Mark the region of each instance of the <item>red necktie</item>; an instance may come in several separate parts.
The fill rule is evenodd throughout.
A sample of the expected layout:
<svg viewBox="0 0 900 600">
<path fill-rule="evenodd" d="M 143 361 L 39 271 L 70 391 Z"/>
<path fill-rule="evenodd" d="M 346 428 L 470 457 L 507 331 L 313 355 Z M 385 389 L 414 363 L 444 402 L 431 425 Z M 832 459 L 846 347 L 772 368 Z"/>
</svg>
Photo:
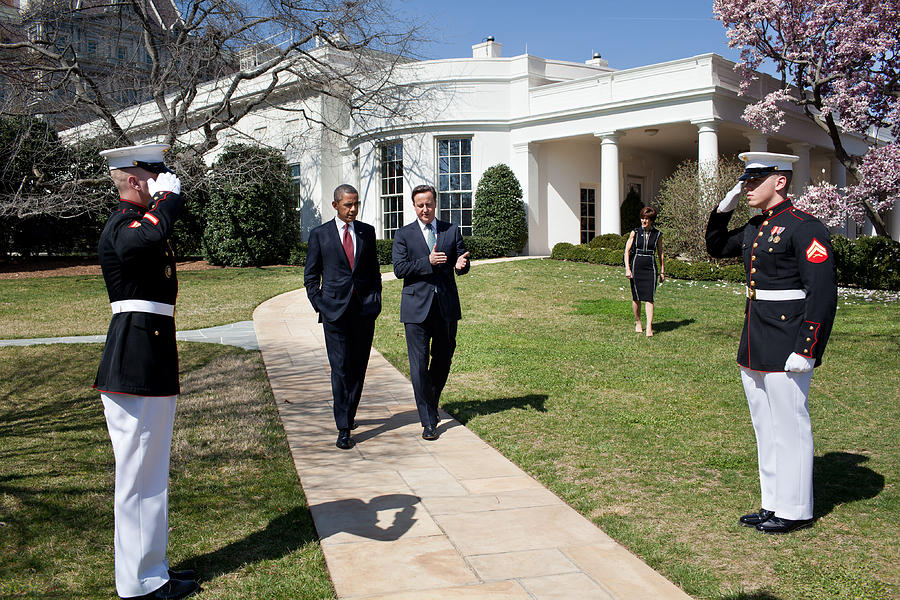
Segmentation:
<svg viewBox="0 0 900 600">
<path fill-rule="evenodd" d="M 345 229 L 343 239 L 343 247 L 352 271 L 354 264 L 354 252 L 353 243 L 350 234 L 349 228 L 349 224 L 345 224 Z"/>
</svg>

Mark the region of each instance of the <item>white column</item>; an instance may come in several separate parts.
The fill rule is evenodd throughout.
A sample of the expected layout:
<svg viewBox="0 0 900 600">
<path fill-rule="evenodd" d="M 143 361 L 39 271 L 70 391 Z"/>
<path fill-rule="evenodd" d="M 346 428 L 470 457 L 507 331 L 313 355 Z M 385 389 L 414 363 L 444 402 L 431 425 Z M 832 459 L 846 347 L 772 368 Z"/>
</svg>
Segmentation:
<svg viewBox="0 0 900 600">
<path fill-rule="evenodd" d="M 751 132 L 742 134 L 748 139 L 750 152 L 768 152 L 768 137 L 762 134 Z"/>
<path fill-rule="evenodd" d="M 693 123 L 698 127 L 698 161 L 700 171 L 706 169 L 714 174 L 717 170 L 719 153 L 718 148 L 717 123 L 713 120 L 698 122 Z"/>
<path fill-rule="evenodd" d="M 540 255 L 549 254 L 550 250 L 547 240 L 548 226 L 546 215 L 546 207 L 542 202 L 540 196 L 537 151 L 537 144 L 526 142 L 513 145 L 512 163 L 511 168 L 519 181 L 522 188 L 524 205 L 526 209 L 528 226 L 528 241 L 524 252 L 530 255 Z"/>
<path fill-rule="evenodd" d="M 794 143 L 788 145 L 794 155 L 799 156 L 799 160 L 793 164 L 792 189 L 794 196 L 802 196 L 810 182 L 810 145 L 806 143 Z"/>
<path fill-rule="evenodd" d="M 607 132 L 594 135 L 601 138 L 601 186 L 598 234 L 614 233 L 620 235 L 620 207 L 619 162 L 617 142 L 621 134 L 617 132 Z"/>
<path fill-rule="evenodd" d="M 846 187 L 846 168 L 837 158 L 833 157 L 830 163 L 830 182 L 835 185 L 840 189 Z M 836 233 L 840 233 L 849 237 L 855 237 L 856 233 L 856 225 L 852 220 L 847 219 L 843 226 L 836 228 Z"/>
</svg>

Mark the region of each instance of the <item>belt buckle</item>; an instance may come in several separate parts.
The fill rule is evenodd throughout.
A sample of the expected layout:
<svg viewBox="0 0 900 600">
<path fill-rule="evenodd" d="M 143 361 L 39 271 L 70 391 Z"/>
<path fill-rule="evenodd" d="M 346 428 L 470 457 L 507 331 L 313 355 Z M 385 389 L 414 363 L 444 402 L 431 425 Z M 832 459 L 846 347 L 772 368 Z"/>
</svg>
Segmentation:
<svg viewBox="0 0 900 600">
<path fill-rule="evenodd" d="M 754 300 L 756 299 L 756 291 L 755 289 L 748 286 L 745 286 L 746 293 L 746 297 L 749 299 Z"/>
</svg>

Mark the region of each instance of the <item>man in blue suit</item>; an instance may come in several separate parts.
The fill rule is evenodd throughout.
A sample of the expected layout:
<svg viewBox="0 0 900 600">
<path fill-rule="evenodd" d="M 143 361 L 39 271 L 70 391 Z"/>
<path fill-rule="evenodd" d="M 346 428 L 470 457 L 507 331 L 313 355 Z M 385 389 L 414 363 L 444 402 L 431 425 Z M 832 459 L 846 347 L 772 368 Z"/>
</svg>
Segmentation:
<svg viewBox="0 0 900 600">
<path fill-rule="evenodd" d="M 355 417 L 360 400 L 374 333 L 375 321 L 381 310 L 381 297 L 382 285 L 375 244 L 375 232 L 372 226 L 356 220 L 360 205 L 357 189 L 344 183 L 335 189 L 332 205 L 337 213 L 335 218 L 312 230 L 310 234 L 304 276 L 304 282 L 309 300 L 323 324 L 327 353 L 331 369 L 334 419 L 339 433 L 336 444 L 339 449 L 350 449 L 354 444 L 349 432 L 356 427 Z"/>
<path fill-rule="evenodd" d="M 435 219 L 436 205 L 436 191 L 431 185 L 421 185 L 414 188 L 411 195 L 417 219 L 396 231 L 392 252 L 394 272 L 397 277 L 403 279 L 400 320 L 404 323 L 412 382 L 424 440 L 437 440 L 438 407 L 439 398 L 447 380 L 456 342 L 457 324 L 462 315 L 454 273 L 463 276 L 469 269 L 468 255 L 458 226 Z"/>
</svg>

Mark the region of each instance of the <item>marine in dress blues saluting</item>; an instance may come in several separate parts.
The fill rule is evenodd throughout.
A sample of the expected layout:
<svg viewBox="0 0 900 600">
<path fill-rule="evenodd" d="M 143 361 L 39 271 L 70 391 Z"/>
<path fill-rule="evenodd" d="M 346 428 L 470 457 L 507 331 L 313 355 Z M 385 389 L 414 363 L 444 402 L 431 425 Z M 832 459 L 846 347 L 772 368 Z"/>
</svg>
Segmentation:
<svg viewBox="0 0 900 600">
<path fill-rule="evenodd" d="M 808 397 L 813 368 L 820 364 L 834 321 L 837 300 L 834 258 L 828 230 L 820 221 L 795 207 L 786 192 L 797 156 L 754 152 L 739 155 L 746 163 L 745 173 L 709 217 L 706 234 L 707 250 L 716 258 L 742 256 L 746 273 L 746 293 L 745 317 L 737 357 L 757 439 L 762 501 L 761 511 L 742 516 L 739 523 L 767 533 L 785 533 L 812 525 L 812 472 L 813 442 L 808 410 Z M 764 210 L 738 229 L 728 230 L 728 224 L 745 182 L 750 206 Z"/>
</svg>

